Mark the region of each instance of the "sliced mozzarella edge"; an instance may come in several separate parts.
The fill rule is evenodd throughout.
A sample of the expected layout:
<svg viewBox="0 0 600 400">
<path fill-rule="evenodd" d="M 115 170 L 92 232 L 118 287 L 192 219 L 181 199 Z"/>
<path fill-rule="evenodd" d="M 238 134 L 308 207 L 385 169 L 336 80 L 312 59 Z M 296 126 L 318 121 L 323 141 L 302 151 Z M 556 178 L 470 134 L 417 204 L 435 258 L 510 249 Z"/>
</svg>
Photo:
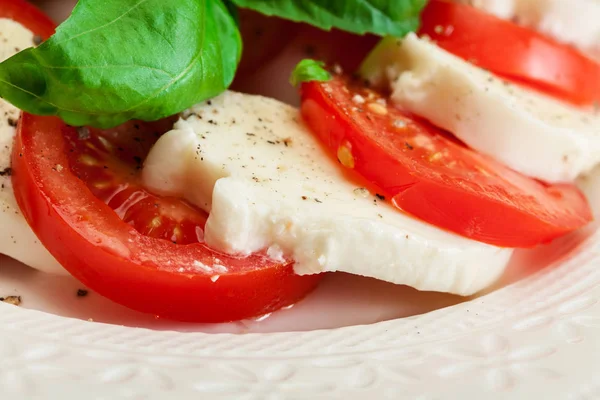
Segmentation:
<svg viewBox="0 0 600 400">
<path fill-rule="evenodd" d="M 386 85 L 392 89 L 392 100 L 401 107 L 427 119 L 436 125 L 452 133 L 475 150 L 495 158 L 506 165 L 526 175 L 548 182 L 571 182 L 582 173 L 589 171 L 600 161 L 600 114 L 579 109 L 549 97 L 508 83 L 477 67 L 447 52 L 425 39 L 418 38 L 415 34 L 410 34 L 401 40 L 390 38 L 384 39 L 366 60 L 361 69 L 363 76 L 376 85 Z"/>
<path fill-rule="evenodd" d="M 56 274 L 67 275 L 66 271 L 54 258 L 39 241 L 28 225 L 16 206 L 9 205 L 0 198 L 0 217 L 2 229 L 0 229 L 0 253 L 8 256 L 26 265 L 43 272 Z"/>
<path fill-rule="evenodd" d="M 35 269 L 46 272 L 60 274 L 66 274 L 66 272 L 39 241 L 28 225 L 21 213 L 15 198 L 10 176 L 1 176 L 0 181 L 0 253 L 13 258 Z M 4 60 L 21 50 L 32 46 L 34 39 L 33 33 L 18 23 L 9 19 L 0 18 L 0 61 Z M 10 155 L 12 150 L 15 131 L 9 119 L 14 121 L 18 120 L 19 110 L 6 102 L 0 99 L 0 171 L 10 166 Z"/>
<path fill-rule="evenodd" d="M 595 219 L 600 218 L 600 164 L 590 172 L 581 176 L 577 179 L 576 184 L 585 195 L 592 209 Z"/>
<path fill-rule="evenodd" d="M 416 233 L 408 223 L 406 229 L 379 223 L 375 220 L 363 220 L 307 215 L 292 217 L 284 210 L 275 213 L 272 208 L 260 206 L 264 198 L 261 194 L 249 195 L 242 205 L 231 200 L 243 193 L 249 193 L 247 182 L 234 178 L 224 178 L 215 182 L 212 198 L 212 210 L 207 223 L 205 235 L 208 244 L 212 247 L 234 253 L 247 253 L 266 249 L 276 259 L 279 254 L 288 256 L 295 261 L 295 272 L 301 276 L 324 272 L 344 272 L 410 286 L 422 291 L 436 291 L 464 295 L 471 295 L 489 286 L 501 276 L 512 253 L 512 249 L 501 249 L 486 245 L 475 245 L 466 238 L 464 244 L 444 242 L 444 237 L 452 235 L 441 231 L 438 238 Z"/>
<path fill-rule="evenodd" d="M 19 209 L 14 193 L 10 175 L 0 177 L 0 253 L 13 258 L 35 269 L 46 272 L 61 274 L 65 274 L 66 272 L 39 241 L 29 226 Z M 10 166 L 10 156 L 12 151 L 15 128 L 8 123 L 7 116 L 16 120 L 19 112 L 16 108 L 0 99 L 0 111 L 4 113 L 4 117 L 0 121 L 0 171 Z"/>
</svg>

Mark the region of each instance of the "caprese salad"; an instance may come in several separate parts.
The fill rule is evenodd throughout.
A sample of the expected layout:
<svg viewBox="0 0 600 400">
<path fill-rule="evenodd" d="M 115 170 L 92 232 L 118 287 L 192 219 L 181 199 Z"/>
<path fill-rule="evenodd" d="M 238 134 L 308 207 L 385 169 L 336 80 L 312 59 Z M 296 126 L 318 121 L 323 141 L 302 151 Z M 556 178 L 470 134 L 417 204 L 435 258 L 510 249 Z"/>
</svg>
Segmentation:
<svg viewBox="0 0 600 400">
<path fill-rule="evenodd" d="M 576 184 L 578 179 L 595 188 L 593 169 L 600 164 L 600 24 L 600 2 L 585 0 L 460 0 L 334 1 L 185 0 L 177 1 L 80 0 L 69 19 L 57 28 L 42 13 L 23 0 L 0 0 L 0 121 L 0 252 L 46 272 L 67 271 L 94 291 L 129 308 L 182 321 L 222 322 L 262 315 L 299 301 L 316 287 L 324 272 L 342 271 L 426 290 L 469 296 L 489 286 L 501 276 L 514 250 L 542 245 L 589 224 L 594 219 L 590 203 Z M 346 37 L 340 48 L 362 48 L 366 38 L 382 37 L 356 69 L 343 59 L 308 57 L 286 72 L 299 99 L 300 108 L 263 96 L 230 90 L 232 82 L 257 75 L 284 51 L 281 31 L 267 28 L 242 34 L 245 9 L 269 16 L 282 26 L 310 25 Z"/>
</svg>

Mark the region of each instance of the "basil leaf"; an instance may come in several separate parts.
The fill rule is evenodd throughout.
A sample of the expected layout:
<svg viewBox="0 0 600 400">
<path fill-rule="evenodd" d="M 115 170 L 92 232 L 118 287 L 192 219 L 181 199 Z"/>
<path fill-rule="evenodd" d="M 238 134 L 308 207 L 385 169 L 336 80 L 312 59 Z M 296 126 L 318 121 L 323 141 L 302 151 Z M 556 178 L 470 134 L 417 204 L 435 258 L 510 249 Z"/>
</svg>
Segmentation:
<svg viewBox="0 0 600 400">
<path fill-rule="evenodd" d="M 241 37 L 236 23 L 226 7 L 220 0 L 80 0 L 71 17 L 58 28 L 55 35 L 38 47 L 25 50 L 0 64 L 0 96 L 26 112 L 41 115 L 55 115 L 74 126 L 89 125 L 102 128 L 112 127 L 132 119 L 151 121 L 175 114 L 201 101 L 219 94 L 231 84 L 241 55 Z"/>
<path fill-rule="evenodd" d="M 418 27 L 420 13 L 428 0 L 267 0 L 232 0 L 238 7 L 249 8 L 269 16 L 274 16 L 299 22 L 304 22 L 326 30 L 335 28 L 359 34 L 371 33 L 383 36 L 403 36 L 409 32 L 414 31 Z"/>
<path fill-rule="evenodd" d="M 331 75 L 328 71 L 324 69 L 324 63 L 310 59 L 304 59 L 299 62 L 292 73 L 290 79 L 290 83 L 294 86 L 298 86 L 301 82 L 316 81 L 327 81 L 331 79 Z"/>
</svg>

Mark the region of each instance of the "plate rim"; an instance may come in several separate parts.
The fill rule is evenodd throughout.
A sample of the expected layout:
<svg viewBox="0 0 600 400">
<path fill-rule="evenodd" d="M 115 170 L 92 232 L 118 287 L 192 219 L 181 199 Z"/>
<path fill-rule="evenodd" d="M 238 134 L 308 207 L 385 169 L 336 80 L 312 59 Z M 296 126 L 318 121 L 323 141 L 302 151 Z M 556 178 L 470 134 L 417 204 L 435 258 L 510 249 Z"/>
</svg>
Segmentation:
<svg viewBox="0 0 600 400">
<path fill-rule="evenodd" d="M 431 370 L 436 383 L 441 389 L 432 390 L 428 380 L 427 391 L 406 392 L 411 396 L 428 396 L 432 393 L 458 393 L 462 390 L 450 376 L 461 376 L 460 370 L 479 365 L 483 370 L 479 390 L 493 398 L 511 393 L 517 395 L 543 389 L 551 397 L 567 393 L 556 388 L 568 389 L 573 399 L 600 398 L 600 377 L 583 375 L 574 377 L 568 371 L 574 364 L 572 356 L 562 348 L 575 348 L 582 365 L 600 367 L 600 362 L 586 357 L 586 349 L 600 349 L 600 267 L 600 231 L 596 231 L 562 259 L 524 279 L 479 298 L 417 316 L 365 325 L 301 332 L 256 333 L 240 334 L 163 331 L 98 323 L 53 315 L 0 303 L 0 356 L 32 361 L 39 366 L 70 371 L 84 359 L 90 366 L 82 379 L 112 383 L 101 390 L 112 396 L 145 388 L 137 382 L 146 365 L 161 359 L 167 364 L 212 363 L 210 380 L 192 385 L 192 392 L 219 398 L 239 386 L 252 396 L 258 396 L 262 384 L 272 387 L 274 398 L 286 398 L 284 387 L 300 385 L 297 394 L 310 389 L 301 385 L 303 376 L 323 388 L 328 396 L 335 392 L 351 397 L 369 391 L 385 396 L 401 381 L 412 382 L 410 368 L 419 371 Z M 545 370 L 551 384 L 519 382 L 515 368 L 489 367 L 487 362 L 495 357 L 506 362 L 521 357 L 523 365 L 534 364 L 537 371 Z M 362 369 L 352 382 L 341 385 L 329 378 L 357 368 Z M 181 380 L 161 368 L 147 374 L 173 383 Z M 152 398 L 161 393 L 183 393 L 173 384 L 145 394 L 143 398 Z M 37 375 L 33 378 L 38 389 L 53 391 L 52 381 Z M 123 364 L 122 359 L 131 359 L 129 373 L 115 367 Z M 395 377 L 394 383 L 381 384 L 382 375 Z M 373 360 L 389 367 L 387 373 L 378 365 Z M 255 371 L 261 364 L 266 368 L 264 373 Z M 0 393 L 8 390 L 9 386 L 0 385 Z M 395 392 L 391 398 L 406 398 Z M 0 384 L 4 377 L 0 369 Z"/>
</svg>

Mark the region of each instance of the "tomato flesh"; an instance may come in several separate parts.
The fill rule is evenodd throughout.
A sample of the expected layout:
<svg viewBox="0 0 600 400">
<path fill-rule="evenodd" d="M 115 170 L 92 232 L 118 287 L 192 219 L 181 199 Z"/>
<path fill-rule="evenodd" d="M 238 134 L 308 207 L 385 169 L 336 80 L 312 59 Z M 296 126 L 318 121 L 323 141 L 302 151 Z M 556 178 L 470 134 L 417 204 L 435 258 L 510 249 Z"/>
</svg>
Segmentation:
<svg viewBox="0 0 600 400">
<path fill-rule="evenodd" d="M 84 181 L 92 194 L 113 209 L 122 220 L 130 225 L 143 235 L 168 240 L 179 244 L 202 243 L 204 226 L 208 215 L 204 212 L 193 207 L 181 199 L 158 196 L 147 191 L 142 185 L 139 172 L 141 165 L 149 150 L 163 132 L 171 127 L 171 120 L 153 124 L 135 122 L 129 122 L 116 129 L 105 131 L 85 128 L 66 130 L 66 137 L 69 148 L 67 154 L 72 171 L 78 178 Z"/>
<path fill-rule="evenodd" d="M 139 167 L 148 150 L 160 133 L 160 125 L 132 122 L 116 131 L 99 131 L 69 127 L 56 118 L 35 116 L 24 113 L 19 124 L 12 158 L 14 191 L 19 205 L 27 221 L 42 243 L 69 272 L 91 289 L 108 298 L 129 308 L 171 319 L 200 322 L 224 322 L 262 315 L 298 301 L 314 288 L 320 279 L 319 275 L 299 276 L 294 273 L 291 262 L 275 262 L 263 254 L 254 254 L 248 257 L 235 257 L 214 251 L 204 244 L 202 232 L 207 215 L 179 199 L 156 196 L 144 190 L 139 181 Z"/>
<path fill-rule="evenodd" d="M 309 127 L 338 158 L 341 164 L 353 170 L 377 186 L 400 209 L 436 226 L 482 242 L 504 247 L 529 247 L 544 243 L 587 224 L 593 218 L 585 197 L 572 185 L 546 185 L 515 172 L 492 159 L 474 152 L 443 131 L 392 106 L 386 98 L 356 82 L 338 75 L 328 82 L 311 82 L 301 85 L 302 115 Z"/>
<path fill-rule="evenodd" d="M 540 33 L 499 18 L 467 5 L 454 3 L 443 0 L 431 0 L 422 13 L 419 34 L 429 36 L 443 49 L 478 66 L 514 82 L 525 85 L 576 105 L 592 105 L 600 100 L 600 65 L 571 46 L 559 43 Z"/>
</svg>

